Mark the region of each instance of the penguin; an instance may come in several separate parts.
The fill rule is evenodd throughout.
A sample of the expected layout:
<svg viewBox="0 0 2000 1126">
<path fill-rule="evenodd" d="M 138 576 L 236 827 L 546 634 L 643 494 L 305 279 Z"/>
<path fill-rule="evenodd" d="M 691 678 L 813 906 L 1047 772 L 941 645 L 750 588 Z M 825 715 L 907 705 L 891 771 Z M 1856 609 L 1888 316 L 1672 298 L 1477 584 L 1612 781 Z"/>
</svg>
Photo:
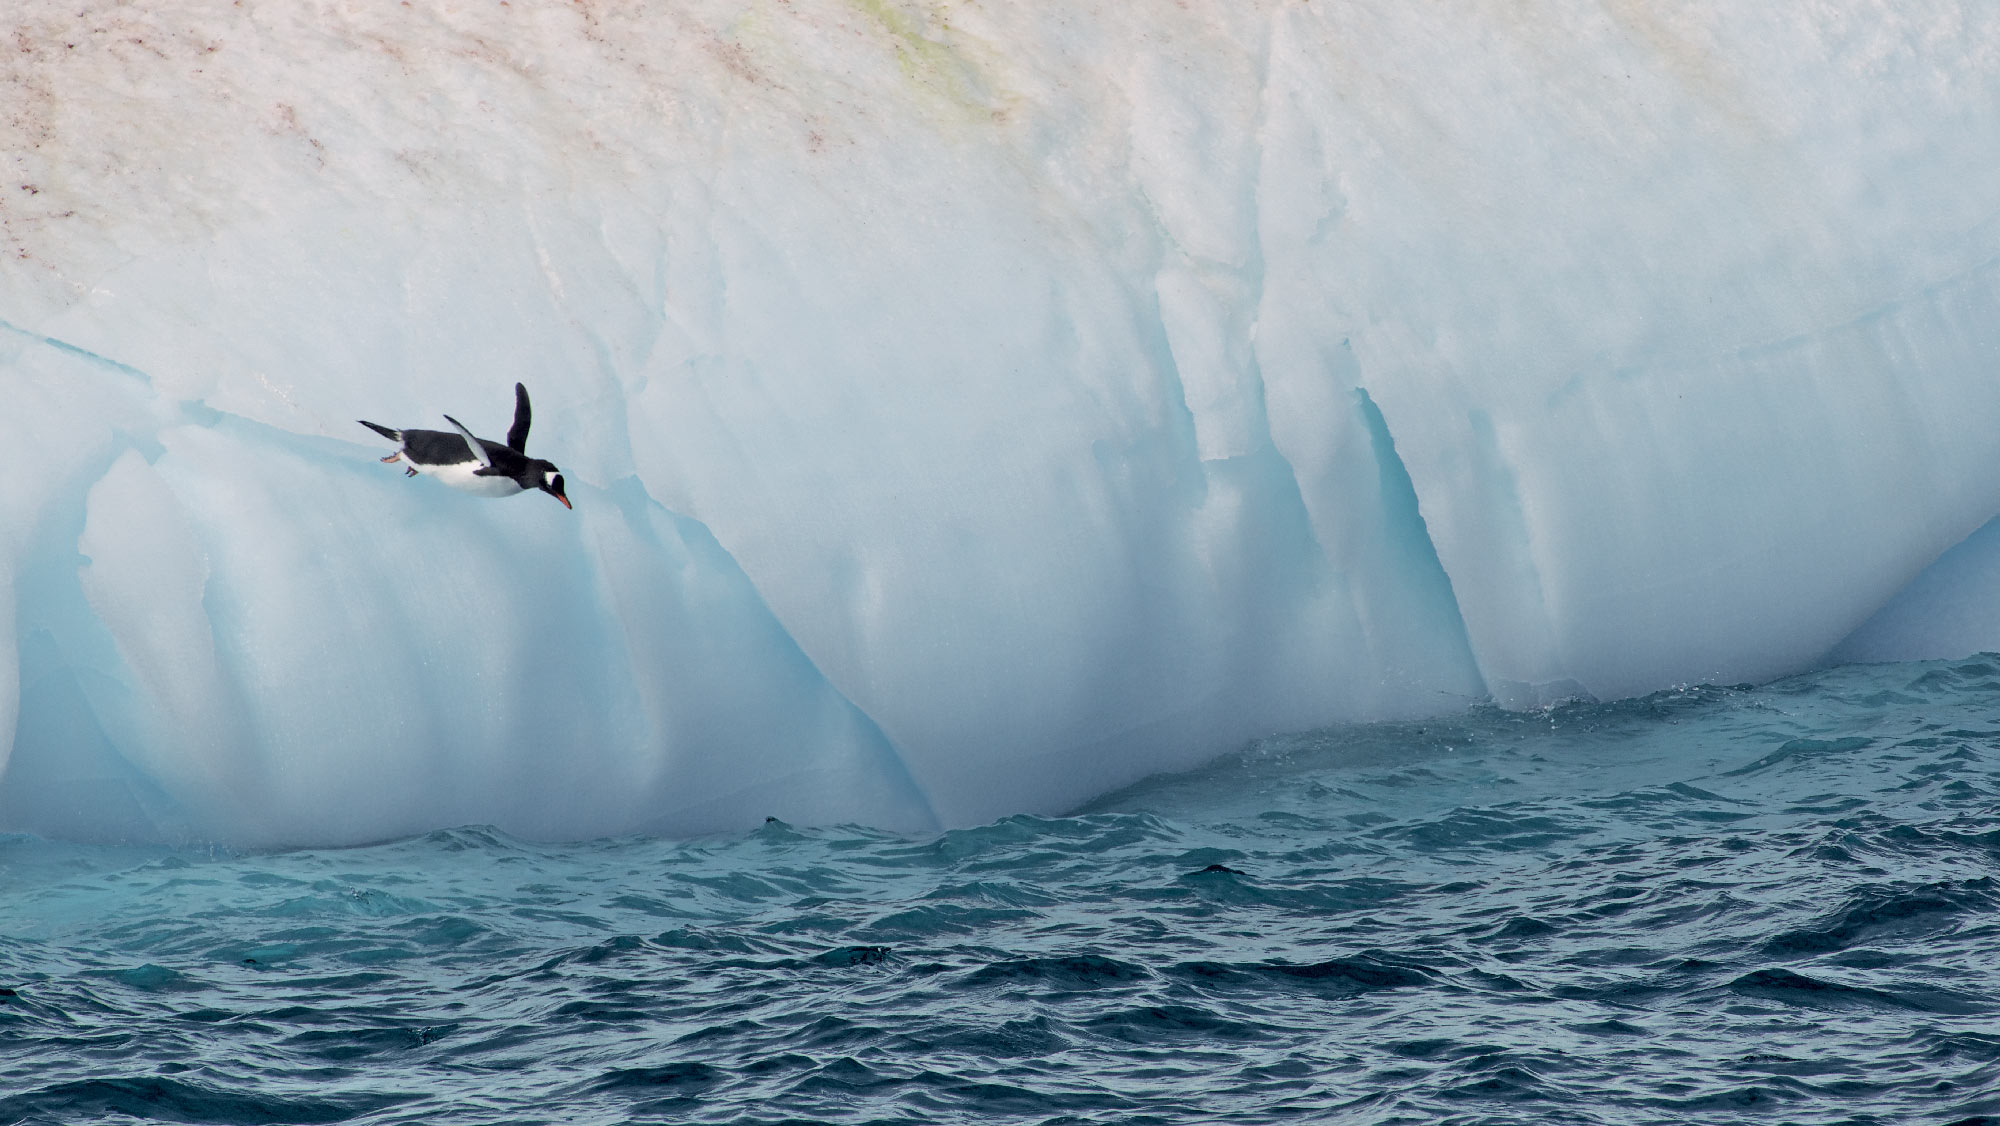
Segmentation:
<svg viewBox="0 0 2000 1126">
<path fill-rule="evenodd" d="M 383 463 L 407 462 L 406 474 L 413 477 L 420 473 L 435 476 L 445 484 L 476 495 L 493 497 L 510 496 L 533 488 L 547 492 L 569 508 L 574 508 L 564 492 L 563 476 L 552 462 L 527 457 L 523 450 L 531 421 L 530 400 L 523 384 L 517 383 L 515 416 L 504 445 L 478 438 L 450 414 L 444 416 L 456 431 L 398 430 L 364 420 L 357 421 L 401 446 L 396 452 L 380 459 Z"/>
</svg>

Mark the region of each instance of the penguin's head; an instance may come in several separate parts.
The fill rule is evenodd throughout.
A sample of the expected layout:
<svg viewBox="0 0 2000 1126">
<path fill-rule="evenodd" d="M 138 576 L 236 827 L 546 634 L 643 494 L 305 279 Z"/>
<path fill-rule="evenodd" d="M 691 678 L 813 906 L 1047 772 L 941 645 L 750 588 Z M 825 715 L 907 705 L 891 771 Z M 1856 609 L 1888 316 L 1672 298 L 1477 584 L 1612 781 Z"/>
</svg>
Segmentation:
<svg viewBox="0 0 2000 1126">
<path fill-rule="evenodd" d="M 563 476 L 551 462 L 537 460 L 532 463 L 532 478 L 533 486 L 552 495 L 566 507 L 573 509 L 573 506 L 565 494 Z"/>
</svg>

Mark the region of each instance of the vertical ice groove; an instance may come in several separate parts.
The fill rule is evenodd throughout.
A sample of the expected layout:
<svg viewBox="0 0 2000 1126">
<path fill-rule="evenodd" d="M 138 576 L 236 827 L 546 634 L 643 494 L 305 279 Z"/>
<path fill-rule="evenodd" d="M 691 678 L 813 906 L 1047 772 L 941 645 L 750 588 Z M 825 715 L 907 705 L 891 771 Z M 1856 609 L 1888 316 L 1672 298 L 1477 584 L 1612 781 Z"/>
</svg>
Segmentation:
<svg viewBox="0 0 2000 1126">
<path fill-rule="evenodd" d="M 251 744 L 237 687 L 228 672 L 227 648 L 219 643 L 207 603 L 211 575 L 210 552 L 167 482 L 136 450 L 128 450 L 91 489 L 86 500 L 86 519 L 76 550 L 88 560 L 80 575 L 84 593 L 100 621 L 109 628 L 136 688 L 137 705 L 123 726 L 167 735 L 142 748 L 146 766 L 193 806 L 250 798 L 259 788 L 265 763 Z"/>
<path fill-rule="evenodd" d="M 8 766 L 18 734 L 18 725 L 22 689 L 20 651 L 15 612 L 16 593 L 10 567 L 7 574 L 0 575 L 0 789 L 4 789 Z"/>
<path fill-rule="evenodd" d="M 88 497 L 121 458 L 133 456 L 136 446 L 153 448 L 161 412 L 148 373 L 51 334 L 37 332 L 0 320 L 0 337 L 13 342 L 0 352 L 0 382 L 6 401 L 0 408 L 0 443 L 18 464 L 32 466 L 31 488 L 18 477 L 0 498 L 0 788 L 21 776 L 23 725 L 35 719 L 23 644 L 32 635 L 45 634 L 66 613 L 89 612 L 77 587 L 76 546 Z"/>
<path fill-rule="evenodd" d="M 1183 401 L 1193 421 L 1200 460 L 1210 462 L 1257 455 L 1271 449 L 1263 383 L 1253 344 L 1264 279 L 1257 211 L 1264 105 L 1269 91 L 1268 28 L 1259 12 L 1216 13 L 1194 42 L 1227 44 L 1228 49 L 1194 53 L 1181 70 L 1139 66 L 1142 84 L 1133 126 L 1134 164 L 1139 191 L 1165 246 L 1154 285 Z M 1217 70 L 1238 81 L 1219 84 L 1235 88 L 1229 97 L 1207 100 L 1194 87 Z"/>
<path fill-rule="evenodd" d="M 1482 524 L 1480 540 L 1493 555 L 1491 577 L 1505 583 L 1514 598 L 1487 602 L 1482 620 L 1467 623 L 1483 676 L 1497 703 L 1510 708 L 1538 708 L 1571 699 L 1591 699 L 1589 691 L 1563 668 L 1559 636 L 1554 622 L 1533 526 L 1518 476 L 1492 415 L 1482 409 L 1469 413 L 1471 473 L 1477 490 L 1474 515 Z"/>
<path fill-rule="evenodd" d="M 1356 386 L 1353 390 L 1379 470 L 1379 484 L 1383 517 L 1389 534 L 1400 547 L 1408 569 L 1404 576 L 1413 588 L 1430 591 L 1429 603 L 1449 607 L 1448 635 L 1471 665 L 1473 652 L 1464 617 L 1452 580 L 1438 553 L 1422 510 L 1422 501 L 1397 449 L 1386 419 L 1364 386 Z"/>
<path fill-rule="evenodd" d="M 941 827 L 943 822 L 909 766 L 904 752 L 871 715 L 829 678 L 768 604 L 755 581 L 706 525 L 698 519 L 675 512 L 650 494 L 643 478 L 635 474 L 612 486 L 614 494 L 621 487 L 629 489 L 634 499 L 684 528 L 693 530 L 700 541 L 714 550 L 741 576 L 757 607 L 778 629 L 791 658 L 810 669 L 813 677 L 844 708 L 849 710 L 861 727 L 865 739 L 875 744 L 885 761 L 883 765 L 892 784 L 903 789 L 921 805 L 923 814 L 930 826 Z"/>
<path fill-rule="evenodd" d="M 1256 430 L 1256 443 L 1276 461 L 1289 488 L 1281 490 L 1280 502 L 1292 510 L 1290 515 L 1314 550 L 1321 565 L 1327 564 L 1326 549 L 1312 523 L 1297 469 L 1280 445 L 1270 417 L 1270 397 L 1266 376 L 1256 346 L 1270 280 L 1265 247 L 1263 181 L 1269 166 L 1264 154 L 1271 143 L 1269 124 L 1274 93 L 1274 57 L 1278 38 L 1282 33 L 1283 10 L 1275 8 L 1267 15 L 1263 33 L 1257 37 L 1255 117 L 1248 132 L 1254 143 L 1246 163 L 1247 180 L 1243 197 L 1248 200 L 1244 274 L 1246 284 L 1239 314 L 1244 324 L 1238 345 Z"/>
</svg>

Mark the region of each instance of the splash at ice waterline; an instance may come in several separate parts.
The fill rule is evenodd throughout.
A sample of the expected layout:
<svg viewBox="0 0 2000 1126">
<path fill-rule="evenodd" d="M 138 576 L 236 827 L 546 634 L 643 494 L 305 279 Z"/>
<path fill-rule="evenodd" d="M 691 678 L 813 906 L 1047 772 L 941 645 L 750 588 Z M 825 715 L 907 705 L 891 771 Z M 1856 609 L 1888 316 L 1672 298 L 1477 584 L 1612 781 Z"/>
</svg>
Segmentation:
<svg viewBox="0 0 2000 1126">
<path fill-rule="evenodd" d="M 473 821 L 536 837 L 711 828 L 775 816 L 919 827 L 1057 807 L 1274 730 L 1585 694 L 1614 698 L 1680 682 L 1758 680 L 1815 663 L 1906 589 L 1841 655 L 1911 657 L 2000 645 L 1985 625 L 1936 615 L 1991 588 L 1989 556 L 1917 577 L 2000 509 L 2000 397 L 1993 392 L 2000 14 L 1969 3 L 1839 4 L 1796 13 L 1709 2 L 1658 15 L 1621 4 L 1193 3 L 1170 11 L 803 2 L 549 7 L 54 5 L 15 7 L 0 205 L 0 346 L 9 400 L 0 428 L 15 473 L 0 510 L 0 731 L 13 733 L 0 806 L 8 825 L 67 835 L 202 835 L 247 842 L 354 841 Z M 577 515 L 410 488 L 374 463 L 351 418 L 456 416 L 492 428 L 516 379 L 536 389 L 542 452 L 567 470 Z"/>
</svg>

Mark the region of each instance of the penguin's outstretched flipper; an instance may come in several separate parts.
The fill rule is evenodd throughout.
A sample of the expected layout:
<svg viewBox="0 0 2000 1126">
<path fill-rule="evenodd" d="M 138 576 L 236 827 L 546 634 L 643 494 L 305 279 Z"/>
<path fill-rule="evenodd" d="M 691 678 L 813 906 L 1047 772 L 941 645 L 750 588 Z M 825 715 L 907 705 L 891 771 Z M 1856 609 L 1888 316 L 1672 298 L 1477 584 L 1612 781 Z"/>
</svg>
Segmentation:
<svg viewBox="0 0 2000 1126">
<path fill-rule="evenodd" d="M 524 385 L 516 382 L 516 407 L 513 423 L 508 433 L 506 445 L 518 452 L 525 452 L 525 442 L 529 432 L 531 420 L 531 414 L 529 398 Z"/>
<path fill-rule="evenodd" d="M 459 421 L 447 414 L 445 418 L 464 438 L 467 445 L 476 460 L 480 462 L 483 469 L 492 469 L 494 464 L 492 457 L 485 449 L 480 440 L 475 436 Z"/>
</svg>

